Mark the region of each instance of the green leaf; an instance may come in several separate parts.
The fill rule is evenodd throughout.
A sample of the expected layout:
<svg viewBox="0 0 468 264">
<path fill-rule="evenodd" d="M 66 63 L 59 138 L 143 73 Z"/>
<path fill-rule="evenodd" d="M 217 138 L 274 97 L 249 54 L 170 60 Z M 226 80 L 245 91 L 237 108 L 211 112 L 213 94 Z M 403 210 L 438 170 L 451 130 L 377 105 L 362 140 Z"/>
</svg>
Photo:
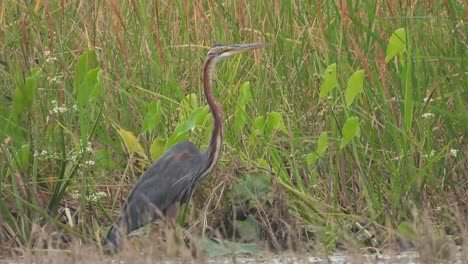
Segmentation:
<svg viewBox="0 0 468 264">
<path fill-rule="evenodd" d="M 329 94 L 334 88 L 338 86 L 336 68 L 336 63 L 334 63 L 327 67 L 323 74 L 324 80 L 321 85 L 320 88 L 320 93 L 318 97 L 323 98 Z"/>
<path fill-rule="evenodd" d="M 407 222 L 401 222 L 397 227 L 397 234 L 406 239 L 411 241 L 415 241 L 417 237 L 417 234 L 412 224 Z"/>
<path fill-rule="evenodd" d="M 252 96 L 250 86 L 250 82 L 246 82 L 240 86 L 240 95 L 237 101 L 235 113 L 234 129 L 236 133 L 240 133 L 245 126 L 249 118 L 247 114 L 245 109 L 247 104 L 250 103 Z"/>
<path fill-rule="evenodd" d="M 350 106 L 353 102 L 356 96 L 362 92 L 363 91 L 364 71 L 365 70 L 358 70 L 350 77 L 346 91 L 346 102 L 347 106 Z"/>
<path fill-rule="evenodd" d="M 148 107 L 148 110 L 144 118 L 142 130 L 142 133 L 150 132 L 159 124 L 162 119 L 161 101 L 155 101 L 152 101 Z"/>
<path fill-rule="evenodd" d="M 253 126 L 254 124 L 254 128 L 259 131 L 263 131 L 263 130 L 265 126 L 265 117 L 263 116 L 258 116 L 255 120 Z"/>
<path fill-rule="evenodd" d="M 78 89 L 82 84 L 86 77 L 86 76 L 90 70 L 94 69 L 99 68 L 99 65 L 97 53 L 93 50 L 89 50 L 80 55 L 76 64 L 75 65 L 75 77 L 74 84 L 75 90 L 79 90 Z"/>
<path fill-rule="evenodd" d="M 25 108 L 29 108 L 32 106 L 39 83 L 39 79 L 42 72 L 39 68 L 33 68 L 30 73 L 28 77 L 25 78 L 25 83 L 17 87 L 14 94 L 13 101 L 13 112 L 16 118 L 23 112 Z"/>
<path fill-rule="evenodd" d="M 386 52 L 386 57 L 385 59 L 387 63 L 391 60 L 396 56 L 402 54 L 406 49 L 406 32 L 405 28 L 399 28 L 393 32 L 389 40 L 389 41 Z"/>
<path fill-rule="evenodd" d="M 234 229 L 239 236 L 243 241 L 257 241 L 260 237 L 260 226 L 256 219 L 251 215 L 248 215 L 246 219 L 242 221 L 238 220 L 234 220 L 233 223 Z"/>
<path fill-rule="evenodd" d="M 258 158 L 256 161 L 257 165 L 262 168 L 268 170 L 270 166 L 269 166 L 268 162 L 264 159 L 262 158 Z"/>
<path fill-rule="evenodd" d="M 197 95 L 192 93 L 185 96 L 183 100 L 181 101 L 180 106 L 179 115 L 179 119 L 182 120 L 188 119 L 189 113 L 192 113 L 192 110 L 198 108 L 198 102 Z"/>
<path fill-rule="evenodd" d="M 97 68 L 91 70 L 87 72 L 84 78 L 82 83 L 78 86 L 77 91 L 78 98 L 77 99 L 77 105 L 82 108 L 88 104 L 91 98 L 96 98 L 101 95 L 102 91 L 102 71 Z"/>
<path fill-rule="evenodd" d="M 311 152 L 313 153 L 309 153 L 306 157 L 306 162 L 308 167 L 309 165 L 309 167 L 316 164 L 317 158 L 318 160 L 318 156 L 315 152 Z"/>
<path fill-rule="evenodd" d="M 279 130 L 286 134 L 287 134 L 287 131 L 283 121 L 282 115 L 280 113 L 276 112 L 270 112 L 266 120 L 265 125 L 264 136 L 265 134 L 266 138 L 271 138 L 273 134 L 276 130 Z"/>
<path fill-rule="evenodd" d="M 239 202 L 246 201 L 252 199 L 261 201 L 266 198 L 268 194 L 269 188 L 271 186 L 272 178 L 270 174 L 265 172 L 251 172 L 251 173 L 244 175 L 242 179 L 235 183 L 232 189 L 232 197 L 234 201 Z"/>
<path fill-rule="evenodd" d="M 110 153 L 109 155 L 109 151 L 105 149 L 101 149 L 93 152 L 93 160 L 95 163 L 97 168 L 104 169 L 109 169 L 114 168 L 118 165 L 112 160 Z"/>
<path fill-rule="evenodd" d="M 343 127 L 342 132 L 343 135 L 341 140 L 341 144 L 340 149 L 344 148 L 354 137 L 358 136 L 360 132 L 359 119 L 356 117 L 351 117 L 346 120 L 346 121 Z"/>
<path fill-rule="evenodd" d="M 152 161 L 156 161 L 158 159 L 163 155 L 165 148 L 166 142 L 162 139 L 158 137 L 158 138 L 155 139 L 151 145 L 150 150 L 150 154 Z"/>
<path fill-rule="evenodd" d="M 319 137 L 318 141 L 317 142 L 317 149 L 316 151 L 319 156 L 322 156 L 326 149 L 328 145 L 328 134 L 327 132 L 323 132 Z"/>
</svg>

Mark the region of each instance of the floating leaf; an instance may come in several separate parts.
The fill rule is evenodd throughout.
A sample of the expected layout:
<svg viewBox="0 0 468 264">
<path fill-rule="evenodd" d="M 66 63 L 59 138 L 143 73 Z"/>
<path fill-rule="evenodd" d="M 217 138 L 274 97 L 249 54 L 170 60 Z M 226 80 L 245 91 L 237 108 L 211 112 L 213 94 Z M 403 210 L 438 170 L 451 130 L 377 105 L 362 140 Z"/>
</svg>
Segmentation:
<svg viewBox="0 0 468 264">
<path fill-rule="evenodd" d="M 119 133 L 124 142 L 127 149 L 128 153 L 132 153 L 134 152 L 138 154 L 142 157 L 147 158 L 145 152 L 143 148 L 140 144 L 137 139 L 132 132 L 119 128 Z"/>
<path fill-rule="evenodd" d="M 325 131 L 320 135 L 318 140 L 317 143 L 317 149 L 316 151 L 319 156 L 322 156 L 326 149 L 328 145 L 328 133 Z"/>
<path fill-rule="evenodd" d="M 254 246 L 250 244 L 240 243 L 231 242 L 226 240 L 220 241 L 219 240 L 206 237 L 199 237 L 194 240 L 196 244 L 199 249 L 203 250 L 208 257 L 215 257 L 232 255 L 241 254 L 246 254 L 257 255 L 257 250 Z"/>
<path fill-rule="evenodd" d="M 406 47 L 406 30 L 403 28 L 399 28 L 393 32 L 389 40 L 389 41 L 386 52 L 386 59 L 385 59 L 387 63 L 391 60 L 396 56 L 401 54 L 405 51 Z"/>
<path fill-rule="evenodd" d="M 152 161 L 156 161 L 158 159 L 163 155 L 165 148 L 166 142 L 162 139 L 158 137 L 158 138 L 155 139 L 151 145 L 150 150 L 150 154 Z"/>
<path fill-rule="evenodd" d="M 351 117 L 346 120 L 346 121 L 343 127 L 342 132 L 343 135 L 341 140 L 341 144 L 340 149 L 344 148 L 354 137 L 358 136 L 360 131 L 359 120 L 357 117 Z"/>
<path fill-rule="evenodd" d="M 318 97 L 323 98 L 328 95 L 328 93 L 332 91 L 334 88 L 338 86 L 336 68 L 336 63 L 334 63 L 327 67 L 323 74 L 324 80 L 321 85 L 320 88 L 320 93 Z"/>
<path fill-rule="evenodd" d="M 148 110 L 144 118 L 142 130 L 142 133 L 149 132 L 151 132 L 162 119 L 161 101 L 152 101 L 148 107 Z"/>
<path fill-rule="evenodd" d="M 364 70 L 358 70 L 350 77 L 346 91 L 346 100 L 347 106 L 350 106 L 353 102 L 356 96 L 363 91 Z"/>
</svg>

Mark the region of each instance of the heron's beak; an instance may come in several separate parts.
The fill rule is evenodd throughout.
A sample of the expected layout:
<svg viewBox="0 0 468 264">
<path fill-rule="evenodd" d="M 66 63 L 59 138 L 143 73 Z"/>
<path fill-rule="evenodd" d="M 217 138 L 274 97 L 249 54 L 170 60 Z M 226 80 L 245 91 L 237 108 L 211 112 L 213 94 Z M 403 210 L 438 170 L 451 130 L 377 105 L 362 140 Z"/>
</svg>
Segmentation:
<svg viewBox="0 0 468 264">
<path fill-rule="evenodd" d="M 247 51 L 255 50 L 261 48 L 265 47 L 270 45 L 270 43 L 253 43 L 251 44 L 238 44 L 230 45 L 231 50 L 227 51 L 228 56 L 230 56 Z"/>
</svg>

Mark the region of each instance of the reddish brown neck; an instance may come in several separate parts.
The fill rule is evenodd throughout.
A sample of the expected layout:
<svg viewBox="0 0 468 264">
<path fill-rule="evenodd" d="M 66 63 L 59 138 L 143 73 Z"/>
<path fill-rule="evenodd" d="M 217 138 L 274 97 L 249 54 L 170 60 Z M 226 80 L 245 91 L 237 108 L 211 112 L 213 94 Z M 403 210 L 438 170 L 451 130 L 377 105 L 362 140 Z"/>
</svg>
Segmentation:
<svg viewBox="0 0 468 264">
<path fill-rule="evenodd" d="M 213 116 L 214 122 L 213 129 L 209 145 L 207 151 L 209 156 L 205 172 L 203 176 L 205 176 L 210 173 L 213 169 L 219 158 L 221 150 L 224 133 L 223 130 L 223 126 L 224 114 L 221 106 L 214 96 L 212 88 L 212 77 L 211 77 L 213 69 L 216 63 L 216 58 L 210 57 L 205 60 L 203 75 L 203 79 L 204 93 L 211 112 Z"/>
</svg>

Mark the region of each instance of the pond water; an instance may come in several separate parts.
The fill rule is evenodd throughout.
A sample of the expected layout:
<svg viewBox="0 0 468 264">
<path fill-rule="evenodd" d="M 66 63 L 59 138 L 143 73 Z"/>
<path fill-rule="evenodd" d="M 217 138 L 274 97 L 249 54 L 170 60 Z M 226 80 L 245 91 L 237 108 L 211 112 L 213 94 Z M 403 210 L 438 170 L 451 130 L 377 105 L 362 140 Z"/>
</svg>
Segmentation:
<svg viewBox="0 0 468 264">
<path fill-rule="evenodd" d="M 229 264 L 264 264 L 268 263 L 277 264 L 319 264 L 323 263 L 332 264 L 359 263 L 392 264 L 403 263 L 408 264 L 425 263 L 428 261 L 431 263 L 451 263 L 462 264 L 467 263 L 465 254 L 461 251 L 455 255 L 455 260 L 441 261 L 422 260 L 420 256 L 415 252 L 408 252 L 390 255 L 372 254 L 358 254 L 338 253 L 325 257 L 320 257 L 308 255 L 288 254 L 266 256 L 264 257 L 253 257 L 243 256 L 210 258 L 202 260 L 194 260 L 190 261 L 184 260 L 162 260 L 157 257 L 145 256 L 124 257 L 124 259 L 112 258 L 108 258 L 103 259 L 102 256 L 87 256 L 81 255 L 79 256 L 65 255 L 60 254 L 56 256 L 34 256 L 24 259 L 0 259 L 0 264 L 18 264 L 33 263 L 37 264 L 74 263 L 102 263 L 117 264 L 150 263 L 176 264 L 183 263 L 192 263 Z"/>
</svg>

